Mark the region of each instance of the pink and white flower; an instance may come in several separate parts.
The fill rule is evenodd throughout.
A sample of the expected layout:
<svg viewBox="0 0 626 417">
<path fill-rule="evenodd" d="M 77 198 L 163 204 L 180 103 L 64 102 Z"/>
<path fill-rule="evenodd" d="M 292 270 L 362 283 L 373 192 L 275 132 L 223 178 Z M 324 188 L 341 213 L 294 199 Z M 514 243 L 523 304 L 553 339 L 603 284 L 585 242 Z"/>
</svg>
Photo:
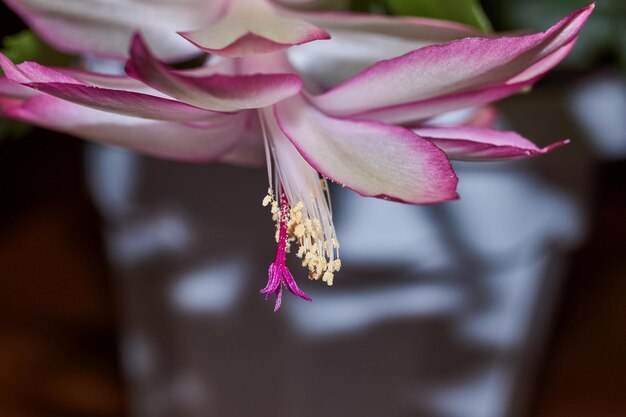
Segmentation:
<svg viewBox="0 0 626 417">
<path fill-rule="evenodd" d="M 271 187 L 263 204 L 270 205 L 277 225 L 277 258 L 270 268 L 268 285 L 261 292 L 276 295 L 276 309 L 280 306 L 283 286 L 301 298 L 310 299 L 297 286 L 286 266 L 286 254 L 292 245 L 312 278 L 331 284 L 341 265 L 325 180 L 329 179 L 364 195 L 413 204 L 429 204 L 455 199 L 457 180 L 448 158 L 479 161 L 520 158 L 548 152 L 565 141 L 541 149 L 513 132 L 500 132 L 484 127 L 438 127 L 427 124 L 434 116 L 460 109 L 482 106 L 530 87 L 569 53 L 593 6 L 576 11 L 543 33 L 514 37 L 480 37 L 471 29 L 459 25 L 423 19 L 397 19 L 361 15 L 295 12 L 264 0 L 235 0 L 216 2 L 182 1 L 157 3 L 156 10 L 178 4 L 177 13 L 190 9 L 190 19 L 204 12 L 208 27 L 182 34 L 202 49 L 225 58 L 198 69 L 181 71 L 170 68 L 150 50 L 140 34 L 133 38 L 126 68 L 129 76 L 108 76 L 75 70 L 49 68 L 33 63 L 13 64 L 0 54 L 0 64 L 7 78 L 0 81 L 0 109 L 4 115 L 92 140 L 123 146 L 155 156 L 194 162 L 223 161 L 252 164 L 266 161 Z M 47 38 L 59 36 L 55 44 L 74 51 L 92 49 L 95 54 L 114 55 L 120 52 L 118 42 L 101 42 L 93 35 L 75 39 L 68 34 L 89 33 L 82 19 L 88 10 L 82 6 L 55 5 L 54 13 L 44 7 L 44 0 L 9 0 Z M 376 63 L 369 51 L 316 63 L 319 68 L 345 62 L 355 69 L 366 68 L 335 86 L 335 78 L 306 63 L 319 53 L 329 57 L 349 33 L 370 36 L 384 46 L 398 38 L 398 47 L 381 53 L 399 55 Z M 339 32 L 338 40 L 316 42 L 305 60 L 301 56 L 306 47 L 288 47 L 328 37 L 328 33 Z M 404 51 L 422 42 L 432 28 L 436 38 L 456 40 Z M 182 49 L 160 46 L 157 52 L 169 58 L 182 56 Z M 115 24 L 104 18 L 101 30 L 117 34 Z M 106 17 L 115 16 L 114 9 L 106 9 Z M 146 30 L 135 21 L 127 26 Z M 60 27 L 67 31 L 67 35 L 51 29 Z M 409 34 L 400 36 L 397 27 Z M 306 68 L 300 74 L 294 67 Z"/>
</svg>

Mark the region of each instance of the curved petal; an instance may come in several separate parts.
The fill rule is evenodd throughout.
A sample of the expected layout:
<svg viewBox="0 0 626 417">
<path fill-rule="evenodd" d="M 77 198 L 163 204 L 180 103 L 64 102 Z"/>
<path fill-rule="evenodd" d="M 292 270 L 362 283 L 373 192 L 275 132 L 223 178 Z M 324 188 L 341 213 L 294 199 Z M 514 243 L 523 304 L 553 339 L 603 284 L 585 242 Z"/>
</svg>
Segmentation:
<svg viewBox="0 0 626 417">
<path fill-rule="evenodd" d="M 325 30 L 331 35 L 331 39 L 325 42 L 313 42 L 287 51 L 295 68 L 307 79 L 311 79 L 323 88 L 327 89 L 333 87 L 346 80 L 379 61 L 396 57 L 429 45 L 446 42 L 466 37 L 485 36 L 485 33 L 469 26 L 453 22 L 423 18 L 381 16 L 346 12 L 324 13 L 307 12 L 306 14 L 292 14 L 296 16 L 301 16 L 317 26 Z"/>
<path fill-rule="evenodd" d="M 463 123 L 463 125 L 470 126 L 486 128 L 491 128 L 496 122 L 498 115 L 498 110 L 496 106 L 492 105 L 488 105 L 475 109 Z"/>
<path fill-rule="evenodd" d="M 182 123 L 157 121 L 119 115 L 101 111 L 67 102 L 51 96 L 40 94 L 20 103 L 15 102 L 11 105 L 4 104 L 2 111 L 3 115 L 39 126 L 73 135 L 85 139 L 123 147 L 154 156 L 190 162 L 204 162 L 217 160 L 227 153 L 237 144 L 246 125 L 247 114 L 243 113 L 232 115 L 226 115 L 209 122 Z"/>
<path fill-rule="evenodd" d="M 261 53 L 266 53 L 317 40 L 326 39 L 330 37 L 327 32 L 303 20 L 292 17 L 280 16 L 275 7 L 265 0 L 230 0 L 227 11 L 222 18 L 211 25 L 196 31 L 180 32 L 181 36 L 205 51 L 214 54 L 232 58 Z"/>
<path fill-rule="evenodd" d="M 64 67 L 55 67 L 53 69 L 89 84 L 104 88 L 140 92 L 152 95 L 164 97 L 169 97 L 160 91 L 153 88 L 141 81 L 127 75 L 109 74 L 97 72 L 92 72 L 74 68 Z M 220 73 L 233 73 L 236 66 L 234 60 L 224 60 L 224 61 L 195 68 L 176 71 L 176 72 L 186 76 L 199 77 L 212 75 Z"/>
<path fill-rule="evenodd" d="M 534 84 L 538 78 L 524 82 L 494 86 L 470 91 L 439 96 L 429 99 L 380 108 L 358 114 L 353 114 L 351 118 L 381 121 L 392 124 L 413 125 L 420 123 L 435 116 L 470 107 L 482 106 L 520 92 Z"/>
<path fill-rule="evenodd" d="M 0 53 L 0 66 L 9 80 L 63 99 L 68 101 L 97 109 L 131 116 L 162 120 L 178 121 L 199 120 L 213 117 L 216 113 L 173 100 L 135 92 L 105 88 L 89 85 L 63 72 L 48 68 L 32 62 L 27 62 L 16 66 Z"/>
<path fill-rule="evenodd" d="M 428 120 L 421 124 L 412 126 L 413 128 L 432 127 L 448 127 L 471 126 L 491 128 L 495 122 L 497 117 L 497 110 L 494 106 L 475 107 L 470 107 L 455 111 L 441 114 Z"/>
<path fill-rule="evenodd" d="M 362 195 L 415 204 L 429 204 L 457 198 L 456 189 L 457 179 L 445 154 L 431 143 L 407 129 L 374 122 L 339 119 L 326 116 L 299 97 L 294 97 L 275 105 L 275 116 L 282 132 L 286 135 L 306 160 L 319 172 L 330 179 L 354 190 Z"/>
<path fill-rule="evenodd" d="M 452 159 L 468 161 L 491 161 L 513 159 L 519 159 L 544 154 L 568 143 L 569 140 L 560 141 L 543 148 L 539 148 L 529 140 L 514 132 L 508 131 L 499 131 L 487 128 L 475 127 L 426 127 L 414 129 L 415 133 L 432 142 L 441 149 Z"/>
<path fill-rule="evenodd" d="M 12 81 L 5 77 L 0 77 L 0 96 L 5 96 L 17 98 L 26 98 L 31 96 L 38 93 L 30 88 L 24 86 L 18 83 Z"/>
<path fill-rule="evenodd" d="M 139 93 L 117 90 L 111 90 L 82 84 L 60 83 L 30 83 L 25 85 L 34 89 L 71 102 L 96 109 L 131 116 L 157 120 L 180 121 L 188 121 L 208 119 L 214 117 L 215 113 L 176 101 Z"/>
<path fill-rule="evenodd" d="M 231 76 L 218 74 L 202 77 L 197 77 L 185 75 L 181 72 L 172 70 L 156 59 L 147 48 L 140 35 L 136 35 L 131 46 L 131 57 L 126 66 L 127 73 L 131 76 L 174 98 L 193 105 L 215 111 L 234 111 L 265 107 L 298 93 L 302 87 L 302 83 L 299 77 L 293 74 L 263 74 Z"/>
<path fill-rule="evenodd" d="M 127 57 L 128 46 L 132 35 L 135 31 L 141 31 L 160 57 L 169 60 L 176 60 L 190 57 L 198 54 L 198 50 L 176 35 L 176 31 L 188 30 L 203 26 L 215 19 L 220 10 L 221 1 L 191 0 L 153 0 L 147 1 L 125 0 L 4 0 L 7 4 L 27 22 L 42 38 L 55 47 L 64 52 L 123 59 Z"/>
<path fill-rule="evenodd" d="M 267 162 L 264 143 L 258 117 L 251 117 L 241 138 L 234 149 L 220 159 L 220 162 L 237 165 L 256 167 L 264 167 Z"/>
<path fill-rule="evenodd" d="M 8 96 L 0 95 L 0 116 L 6 116 L 5 112 L 6 112 L 12 109 L 20 106 L 24 103 L 25 99 L 21 98 L 17 98 Z"/>
<path fill-rule="evenodd" d="M 340 116 L 359 114 L 377 109 L 430 99 L 509 83 L 520 83 L 544 73 L 559 62 L 552 57 L 563 58 L 563 48 L 568 48 L 576 38 L 593 9 L 593 4 L 570 15 L 545 32 L 526 36 L 492 38 L 467 38 L 440 45 L 429 46 L 391 60 L 380 62 L 335 88 L 314 98 L 315 104 L 329 114 Z"/>
<path fill-rule="evenodd" d="M 456 111 L 439 115 L 430 119 L 423 124 L 422 127 L 438 127 L 461 126 L 470 126 L 488 128 L 492 128 L 496 122 L 498 114 L 497 106 L 491 105 L 486 105 L 488 106 L 476 107 L 471 107 Z"/>
<path fill-rule="evenodd" d="M 125 75 L 115 75 L 90 72 L 74 68 L 59 67 L 55 67 L 54 70 L 76 79 L 86 84 L 108 89 L 127 91 L 138 92 L 155 96 L 160 97 L 168 98 L 168 96 L 138 80 Z"/>
</svg>

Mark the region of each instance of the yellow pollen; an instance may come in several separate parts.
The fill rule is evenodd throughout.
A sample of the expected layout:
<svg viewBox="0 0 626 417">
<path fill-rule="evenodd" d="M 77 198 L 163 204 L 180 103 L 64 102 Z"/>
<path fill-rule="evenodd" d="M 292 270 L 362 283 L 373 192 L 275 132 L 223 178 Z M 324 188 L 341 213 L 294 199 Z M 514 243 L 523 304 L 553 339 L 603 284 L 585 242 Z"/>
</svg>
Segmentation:
<svg viewBox="0 0 626 417">
<path fill-rule="evenodd" d="M 323 282 L 325 282 L 328 284 L 326 285 L 332 286 L 333 284 L 334 275 L 333 272 L 329 271 L 325 272 L 322 278 Z"/>
<path fill-rule="evenodd" d="M 338 258 L 334 260 L 334 270 L 335 272 L 340 271 L 342 264 L 341 265 L 341 260 Z"/>
<path fill-rule="evenodd" d="M 325 238 L 323 226 L 319 219 L 309 217 L 309 213 L 305 209 L 304 204 L 300 201 L 290 207 L 286 221 L 288 231 L 287 244 L 287 252 L 291 250 L 292 244 L 297 245 L 296 256 L 302 259 L 302 266 L 308 269 L 310 280 L 321 280 L 329 285 L 333 285 L 334 273 L 341 269 L 341 262 L 338 256 L 339 245 L 335 237 Z M 262 205 L 266 207 L 270 205 L 273 220 L 277 223 L 275 239 L 279 240 L 280 207 L 274 196 L 271 187 L 267 195 L 263 198 Z"/>
<path fill-rule="evenodd" d="M 297 238 L 301 238 L 304 236 L 305 232 L 305 227 L 301 224 L 299 224 L 295 227 L 294 232 L 294 233 Z"/>
</svg>

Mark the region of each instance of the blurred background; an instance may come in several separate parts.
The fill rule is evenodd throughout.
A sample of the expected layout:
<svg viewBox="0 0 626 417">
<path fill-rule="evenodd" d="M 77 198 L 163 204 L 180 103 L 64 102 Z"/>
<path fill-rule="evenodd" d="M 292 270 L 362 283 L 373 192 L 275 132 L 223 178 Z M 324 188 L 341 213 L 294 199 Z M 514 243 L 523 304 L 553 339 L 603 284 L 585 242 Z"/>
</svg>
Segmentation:
<svg viewBox="0 0 626 417">
<path fill-rule="evenodd" d="M 277 317 L 257 293 L 274 250 L 271 220 L 259 203 L 266 188 L 264 171 L 223 166 L 190 166 L 131 155 L 123 151 L 93 146 L 53 132 L 4 123 L 0 150 L 0 417 L 224 416 L 325 416 L 514 417 L 614 417 L 626 415 L 626 186 L 626 39 L 623 1 L 601 0 L 572 58 L 538 84 L 529 95 L 516 96 L 501 102 L 499 124 L 543 144 L 570 136 L 574 144 L 537 160 L 494 164 L 457 164 L 462 201 L 435 207 L 417 208 L 358 198 L 341 190 L 333 190 L 338 235 L 342 239 L 344 270 L 332 289 L 304 283 L 316 302 L 309 304 L 291 298 Z M 544 29 L 584 1 L 483 1 L 486 13 L 496 30 Z M 0 38 L 20 32 L 25 26 L 2 4 Z"/>
</svg>

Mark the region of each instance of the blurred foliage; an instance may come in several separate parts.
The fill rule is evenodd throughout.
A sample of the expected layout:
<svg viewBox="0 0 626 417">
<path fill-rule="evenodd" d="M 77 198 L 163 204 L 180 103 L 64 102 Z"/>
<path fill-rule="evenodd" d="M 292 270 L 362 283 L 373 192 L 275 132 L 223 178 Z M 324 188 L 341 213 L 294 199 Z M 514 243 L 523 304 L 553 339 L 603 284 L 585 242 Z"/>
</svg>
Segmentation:
<svg viewBox="0 0 626 417">
<path fill-rule="evenodd" d="M 384 13 L 385 11 L 382 4 L 382 0 L 351 0 L 350 5 L 350 10 L 359 12 L 372 13 Z"/>
<path fill-rule="evenodd" d="M 454 21 L 471 25 L 486 31 L 491 30 L 491 25 L 478 0 L 352 0 L 351 6 L 353 10 L 364 12 L 385 13 L 395 15 L 417 16 L 433 18 Z"/>
<path fill-rule="evenodd" d="M 588 69 L 598 63 L 599 60 L 618 60 L 626 70 L 626 0 L 598 0 L 594 12 L 583 30 L 576 46 L 564 64 L 575 69 Z M 590 0 L 482 0 L 482 4 L 498 31 L 525 29 L 529 31 L 543 31 L 565 16 L 579 8 L 587 6 L 593 2 Z"/>
<path fill-rule="evenodd" d="M 16 63 L 27 61 L 36 61 L 42 64 L 52 66 L 68 66 L 74 60 L 71 56 L 60 53 L 48 45 L 33 32 L 29 30 L 25 30 L 14 35 L 5 37 L 2 42 L 3 46 L 1 51 L 10 59 Z"/>
<path fill-rule="evenodd" d="M 2 47 L 1 52 L 14 62 L 19 63 L 26 61 L 35 61 L 46 65 L 55 66 L 66 66 L 72 63 L 72 57 L 61 53 L 55 50 L 44 42 L 36 35 L 32 31 L 26 30 L 13 35 L 6 37 L 2 40 Z M 32 127 L 28 124 L 0 118 L 0 140 L 8 138 L 20 138 L 29 132 Z"/>
<path fill-rule="evenodd" d="M 26 135 L 32 130 L 32 126 L 26 123 L 15 121 L 8 119 L 0 117 L 0 141 L 8 139 L 18 139 Z"/>
<path fill-rule="evenodd" d="M 455 21 L 474 26 L 486 31 L 491 31 L 491 25 L 478 0 L 384 0 L 389 14 L 420 16 Z"/>
<path fill-rule="evenodd" d="M 592 0 L 376 0 L 352 0 L 352 9 L 364 12 L 385 13 L 403 15 L 422 16 L 456 21 L 472 25 L 487 30 L 491 29 L 490 20 L 498 31 L 523 31 L 532 32 L 543 31 L 573 11 L 591 4 Z M 564 63 L 565 67 L 582 70 L 589 69 L 600 61 L 617 60 L 626 71 L 626 0 L 597 0 L 595 10 L 582 32 L 577 45 Z"/>
</svg>

